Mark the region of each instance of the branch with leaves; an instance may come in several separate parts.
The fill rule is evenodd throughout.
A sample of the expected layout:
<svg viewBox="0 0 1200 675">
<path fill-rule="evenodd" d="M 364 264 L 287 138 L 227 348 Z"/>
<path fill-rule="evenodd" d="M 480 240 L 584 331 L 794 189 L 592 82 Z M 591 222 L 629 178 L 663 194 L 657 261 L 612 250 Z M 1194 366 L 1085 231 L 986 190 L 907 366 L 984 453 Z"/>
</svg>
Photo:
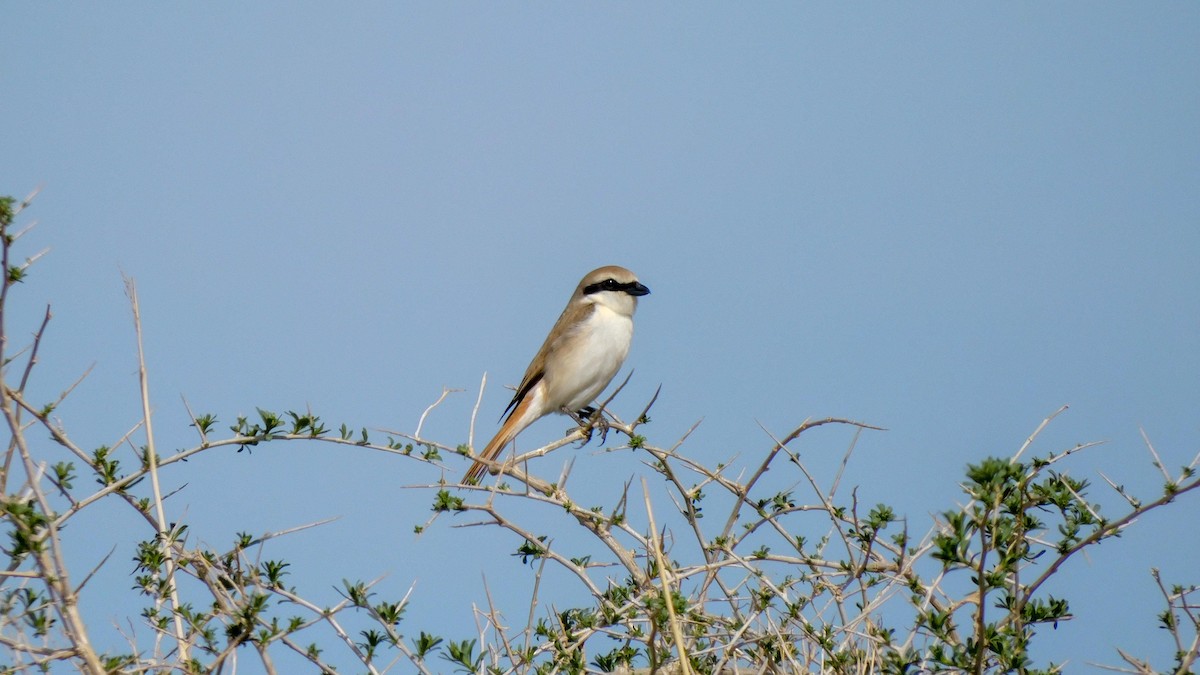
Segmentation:
<svg viewBox="0 0 1200 675">
<path fill-rule="evenodd" d="M 0 291 L 0 410 L 11 435 L 0 471 L 0 555 L 0 673 L 43 672 L 61 666 L 85 672 L 237 672 L 240 658 L 267 673 L 281 672 L 280 661 L 299 659 L 326 673 L 348 662 L 368 672 L 563 673 L 908 672 L 1059 673 L 1061 665 L 1034 663 L 1031 645 L 1048 637 L 1042 628 L 1074 619 L 1069 600 L 1046 591 L 1083 552 L 1132 528 L 1143 515 L 1195 497 L 1199 457 L 1173 474 L 1147 438 L 1145 445 L 1162 478 L 1161 493 L 1138 498 L 1101 473 L 1125 510 L 1107 518 L 1074 465 L 1092 443 L 1038 457 L 1031 447 L 1060 410 L 1046 418 L 1009 458 L 983 458 L 968 466 L 962 486 L 967 502 L 920 524 L 842 484 L 860 438 L 883 430 L 841 417 L 807 420 L 785 435 L 765 431 L 761 449 L 709 466 L 681 450 L 697 426 L 663 447 L 645 434 L 658 391 L 624 422 L 614 392 L 582 426 L 550 444 L 485 464 L 499 475 L 492 486 L 447 483 L 472 458 L 473 431 L 486 377 L 467 425 L 467 444 L 445 444 L 424 436 L 424 421 L 455 391 L 447 389 L 423 412 L 413 434 L 326 423 L 311 410 L 276 412 L 265 409 L 224 422 L 183 402 L 196 438 L 191 446 L 161 454 L 153 421 L 135 285 L 127 280 L 138 348 L 141 417 L 116 441 L 93 449 L 80 446 L 53 415 L 83 377 L 48 403 L 29 398 L 52 315 L 48 307 L 26 347 L 12 352 L 5 323 L 15 287 L 27 280 L 39 253 L 18 262 L 15 249 L 25 231 L 11 227 L 30 200 L 0 199 L 0 261 L 6 273 Z M 272 556 L 272 541 L 327 521 L 260 534 L 230 532 L 232 544 L 220 550 L 196 540 L 170 507 L 171 485 L 184 482 L 190 458 L 227 447 L 248 453 L 265 445 L 296 442 L 342 445 L 412 463 L 421 480 L 408 488 L 431 495 L 431 516 L 413 526 L 418 534 L 439 525 L 500 528 L 512 537 L 516 557 L 531 570 L 534 591 L 522 621 L 511 623 L 488 591 L 476 608 L 475 629 L 459 639 L 444 638 L 407 614 L 412 588 L 400 598 L 382 598 L 377 580 L 331 582 L 341 598 L 331 606 L 311 601 L 292 584 L 294 563 Z M 133 589 L 146 603 L 119 653 L 100 652 L 79 607 L 89 602 L 91 581 L 114 554 L 134 558 Z M 607 503 L 583 504 L 568 460 L 553 480 L 534 472 L 567 446 L 597 441 L 608 452 L 640 460 L 641 475 L 611 487 Z M 82 565 L 65 554 L 66 525 L 102 502 L 130 509 L 144 529 L 132 543 L 114 539 L 112 551 Z M 1170 637 L 1174 673 L 1190 673 L 1200 654 L 1200 621 L 1195 586 L 1166 582 L 1153 572 L 1164 606 L 1156 619 Z M 826 484 L 818 480 L 797 449 L 829 451 L 811 432 L 820 427 L 848 432 L 837 474 Z M 590 599 L 566 607 L 542 581 L 554 567 Z M 1154 673 L 1145 657 L 1117 650 L 1121 672 Z"/>
</svg>

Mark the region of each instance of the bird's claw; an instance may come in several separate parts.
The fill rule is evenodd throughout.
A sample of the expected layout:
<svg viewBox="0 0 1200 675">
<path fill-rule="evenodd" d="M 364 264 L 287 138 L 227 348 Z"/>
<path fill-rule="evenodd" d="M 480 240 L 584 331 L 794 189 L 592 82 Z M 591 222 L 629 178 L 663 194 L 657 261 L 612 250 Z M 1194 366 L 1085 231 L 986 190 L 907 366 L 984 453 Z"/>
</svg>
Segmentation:
<svg viewBox="0 0 1200 675">
<path fill-rule="evenodd" d="M 595 430 L 599 428 L 601 432 L 601 444 L 605 443 L 610 426 L 604 418 L 602 412 L 593 407 L 589 406 L 576 411 L 568 411 L 568 415 L 577 423 L 583 436 L 581 446 L 588 444 L 592 438 Z"/>
<path fill-rule="evenodd" d="M 603 414 L 593 409 L 591 414 L 584 425 L 585 444 L 590 441 L 593 435 L 594 431 L 598 428 L 601 434 L 600 443 L 602 446 L 607 440 L 607 435 L 611 427 L 604 418 Z"/>
<path fill-rule="evenodd" d="M 607 435 L 610 429 L 610 425 L 602 417 L 596 421 L 596 425 L 601 429 L 601 435 L 600 444 L 603 445 L 606 443 Z"/>
</svg>

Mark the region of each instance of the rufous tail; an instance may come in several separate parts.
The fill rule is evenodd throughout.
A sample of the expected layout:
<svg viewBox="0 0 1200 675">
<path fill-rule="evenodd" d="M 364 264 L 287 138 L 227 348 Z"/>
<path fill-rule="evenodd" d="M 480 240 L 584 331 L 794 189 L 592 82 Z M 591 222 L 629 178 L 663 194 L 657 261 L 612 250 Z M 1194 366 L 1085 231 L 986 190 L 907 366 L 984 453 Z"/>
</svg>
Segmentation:
<svg viewBox="0 0 1200 675">
<path fill-rule="evenodd" d="M 502 451 L 516 436 L 521 431 L 534 420 L 527 419 L 527 415 L 531 397 L 527 396 L 513 411 L 505 421 L 497 433 L 478 456 L 487 460 L 494 461 Z M 461 482 L 465 484 L 479 484 L 484 474 L 489 467 L 477 459 L 465 474 Z"/>
</svg>

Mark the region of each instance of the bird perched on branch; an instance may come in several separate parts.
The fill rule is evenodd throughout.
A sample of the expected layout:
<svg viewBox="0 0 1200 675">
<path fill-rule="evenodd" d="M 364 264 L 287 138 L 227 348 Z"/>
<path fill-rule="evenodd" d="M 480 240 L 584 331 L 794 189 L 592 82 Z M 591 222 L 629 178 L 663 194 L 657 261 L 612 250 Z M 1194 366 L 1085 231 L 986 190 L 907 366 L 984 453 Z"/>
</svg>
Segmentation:
<svg viewBox="0 0 1200 675">
<path fill-rule="evenodd" d="M 505 410 L 507 415 L 499 431 L 477 456 L 493 461 L 518 434 L 535 421 L 550 413 L 567 414 L 579 419 L 593 412 L 588 407 L 610 382 L 627 357 L 633 333 L 632 319 L 637 307 L 637 298 L 651 292 L 630 270 L 617 266 L 605 266 L 590 272 L 579 283 L 562 313 L 529 366 L 513 398 Z M 464 483 L 477 484 L 488 467 L 477 459 L 462 479 Z"/>
</svg>

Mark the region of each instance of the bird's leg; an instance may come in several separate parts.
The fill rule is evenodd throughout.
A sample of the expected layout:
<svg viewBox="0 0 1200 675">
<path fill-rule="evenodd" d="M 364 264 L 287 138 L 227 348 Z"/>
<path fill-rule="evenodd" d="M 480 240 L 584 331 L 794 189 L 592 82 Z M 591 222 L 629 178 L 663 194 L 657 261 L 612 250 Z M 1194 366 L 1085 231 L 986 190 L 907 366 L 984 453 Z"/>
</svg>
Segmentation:
<svg viewBox="0 0 1200 675">
<path fill-rule="evenodd" d="M 565 406 L 560 411 L 571 418 L 579 427 L 583 435 L 582 445 L 586 445 L 591 439 L 593 428 L 589 418 L 590 414 L 586 408 L 578 411 L 569 410 Z"/>
<path fill-rule="evenodd" d="M 603 411 L 591 406 L 587 406 L 577 411 L 564 410 L 565 414 L 571 417 L 580 427 L 584 436 L 582 444 L 586 445 L 591 439 L 594 431 L 597 427 L 602 431 L 601 444 L 606 441 L 609 426 L 603 416 Z"/>
<path fill-rule="evenodd" d="M 610 429 L 610 426 L 602 414 L 602 410 L 598 410 L 591 421 L 592 425 L 600 427 L 601 435 L 600 444 L 602 445 L 606 443 L 607 435 Z"/>
</svg>

